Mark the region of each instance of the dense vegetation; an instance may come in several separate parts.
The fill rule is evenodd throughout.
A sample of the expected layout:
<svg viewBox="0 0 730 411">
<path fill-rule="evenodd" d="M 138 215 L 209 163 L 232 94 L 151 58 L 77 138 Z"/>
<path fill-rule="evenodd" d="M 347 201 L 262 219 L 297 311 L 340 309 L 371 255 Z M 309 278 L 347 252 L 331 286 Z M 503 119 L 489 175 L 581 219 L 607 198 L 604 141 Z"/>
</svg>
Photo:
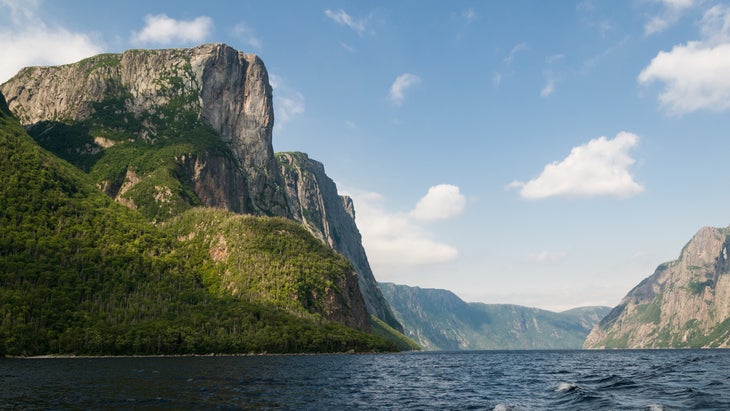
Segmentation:
<svg viewBox="0 0 730 411">
<path fill-rule="evenodd" d="M 302 226 L 293 221 L 282 218 L 241 215 L 226 211 L 207 208 L 197 208 L 186 212 L 165 225 L 166 230 L 186 242 L 186 247 L 204 258 L 200 265 L 206 267 L 202 279 L 207 288 L 216 295 L 232 295 L 247 301 L 267 302 L 302 315 L 317 314 L 327 317 L 328 308 L 326 302 L 340 302 L 344 305 L 348 304 L 344 288 L 348 276 L 352 276 L 351 283 L 357 282 L 357 278 L 349 262 L 309 234 Z"/>
<path fill-rule="evenodd" d="M 391 350 L 395 347 L 380 338 L 325 320 L 314 307 L 305 304 L 293 307 L 287 298 L 241 298 L 237 293 L 224 293 L 213 275 L 219 271 L 203 241 L 181 241 L 177 236 L 189 216 L 165 228 L 154 226 L 141 214 L 117 204 L 97 190 L 91 177 L 38 146 L 9 113 L 4 99 L 0 95 L 0 354 L 14 355 L 65 354 L 163 354 L 196 353 L 299 352 Z M 100 160 L 78 164 L 93 173 Z M 294 283 L 293 287 L 319 287 L 317 278 L 314 283 Z M 326 261 L 321 264 L 343 264 L 336 259 Z M 272 222 L 254 220 L 254 224 L 266 225 Z M 319 256 L 312 255 L 310 260 L 320 262 Z M 275 290 L 277 285 L 258 290 Z"/>
</svg>

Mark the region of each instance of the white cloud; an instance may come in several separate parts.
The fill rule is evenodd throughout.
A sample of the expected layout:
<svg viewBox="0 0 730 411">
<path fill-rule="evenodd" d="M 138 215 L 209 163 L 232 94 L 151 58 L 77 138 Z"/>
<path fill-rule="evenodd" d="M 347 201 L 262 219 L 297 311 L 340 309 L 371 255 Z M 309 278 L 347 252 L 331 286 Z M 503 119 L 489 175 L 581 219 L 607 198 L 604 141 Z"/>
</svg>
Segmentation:
<svg viewBox="0 0 730 411">
<path fill-rule="evenodd" d="M 365 33 L 367 29 L 367 25 L 365 20 L 361 19 L 356 19 L 349 15 L 348 13 L 341 9 L 335 11 L 328 9 L 324 11 L 324 12 L 327 17 L 336 23 L 340 25 L 348 27 L 353 30 L 359 35 L 361 36 Z"/>
<path fill-rule="evenodd" d="M 707 11 L 704 15 L 701 21 L 701 31 L 705 38 L 705 43 L 712 45 L 727 44 L 730 40 L 730 6 L 716 5 Z"/>
<path fill-rule="evenodd" d="M 536 253 L 532 253 L 528 255 L 528 261 L 534 263 L 540 264 L 549 263 L 556 263 L 564 259 L 568 254 L 562 251 L 554 252 L 556 251 L 541 251 Z"/>
<path fill-rule="evenodd" d="M 664 90 L 659 96 L 659 101 L 671 114 L 680 115 L 703 109 L 722 111 L 730 109 L 730 74 L 730 7 L 718 5 L 706 12 L 701 22 L 701 30 L 704 37 L 704 41 L 693 41 L 683 45 L 675 45 L 671 51 L 660 51 L 638 77 L 638 82 L 644 85 L 656 82 L 664 83 Z"/>
<path fill-rule="evenodd" d="M 393 83 L 390 88 L 389 97 L 392 102 L 398 106 L 402 105 L 405 98 L 405 94 L 406 90 L 416 85 L 420 84 L 422 80 L 419 76 L 409 73 L 405 73 L 398 76 Z"/>
<path fill-rule="evenodd" d="M 352 46 L 346 43 L 342 42 L 340 42 L 340 46 L 345 50 L 351 53 L 357 52 L 356 51 L 356 49 Z"/>
<path fill-rule="evenodd" d="M 529 49 L 528 45 L 524 42 L 521 42 L 513 47 L 508 54 L 503 60 L 503 64 L 510 65 L 517 54 L 523 51 L 525 51 Z"/>
<path fill-rule="evenodd" d="M 427 193 L 417 204 L 415 208 L 411 211 L 410 215 L 416 219 L 426 221 L 439 220 L 451 218 L 462 213 L 465 207 L 466 199 L 461 193 L 458 186 L 446 184 L 442 184 L 430 187 Z"/>
<path fill-rule="evenodd" d="M 133 32 L 131 39 L 133 43 L 142 44 L 149 44 L 153 43 L 163 45 L 169 45 L 176 42 L 189 43 L 196 43 L 204 41 L 208 37 L 213 26 L 213 22 L 211 18 L 207 16 L 200 16 L 192 20 L 177 20 L 169 17 L 165 14 L 157 15 L 146 15 L 144 19 L 145 21 L 145 27 L 139 32 Z"/>
<path fill-rule="evenodd" d="M 546 83 L 544 87 L 541 89 L 540 94 L 541 97 L 547 97 L 551 95 L 555 90 L 555 86 L 556 84 L 555 80 L 552 75 L 548 75 L 548 78 Z"/>
<path fill-rule="evenodd" d="M 10 21 L 3 23 L 4 28 L 0 29 L 0 49 L 2 53 L 0 60 L 0 83 L 4 82 L 14 75 L 23 67 L 37 65 L 54 65 L 71 63 L 102 52 L 104 47 L 97 41 L 87 34 L 70 31 L 62 27 L 49 27 L 38 15 L 40 1 L 19 1 L 1 0 L 0 5 L 0 14 L 7 13 L 5 17 L 10 17 Z"/>
<path fill-rule="evenodd" d="M 566 54 L 560 53 L 549 56 L 549 57 L 546 58 L 546 63 L 548 64 L 552 64 L 564 59 Z"/>
<path fill-rule="evenodd" d="M 254 30 L 244 22 L 238 24 L 234 27 L 232 31 L 234 35 L 241 39 L 247 45 L 252 48 L 256 50 L 261 50 L 263 47 L 263 43 L 261 39 L 256 35 Z"/>
<path fill-rule="evenodd" d="M 458 251 L 454 246 L 438 241 L 425 224 L 431 220 L 438 219 L 453 218 L 463 210 L 458 187 L 449 185 L 438 185 L 430 188 L 428 192 L 410 212 L 394 212 L 386 209 L 384 197 L 377 193 L 356 191 L 350 194 L 354 199 L 357 212 L 357 225 L 362 235 L 364 248 L 367 252 L 369 260 L 379 278 L 387 278 L 398 273 L 408 267 L 448 262 L 458 258 Z"/>
<path fill-rule="evenodd" d="M 462 12 L 462 16 L 467 24 L 471 24 L 473 22 L 478 18 L 478 14 L 475 12 L 473 8 L 468 8 L 470 9 L 465 10 Z"/>
<path fill-rule="evenodd" d="M 678 21 L 683 13 L 695 5 L 696 1 L 694 0 L 655 0 L 654 2 L 660 4 L 662 11 L 657 15 L 651 17 L 644 27 L 645 34 L 650 35 L 662 32 Z"/>
<path fill-rule="evenodd" d="M 638 142 L 639 138 L 634 134 L 626 132 L 620 132 L 613 140 L 602 137 L 594 139 L 583 145 L 573 148 L 568 156 L 560 162 L 554 162 L 546 165 L 542 173 L 536 178 L 527 182 L 516 181 L 509 184 L 506 188 L 519 188 L 521 197 L 532 200 L 556 196 L 569 197 L 589 197 L 600 196 L 629 197 L 641 192 L 645 189 L 635 181 L 628 169 L 635 161 L 628 153 Z"/>
<path fill-rule="evenodd" d="M 502 81 L 509 77 L 513 74 L 511 66 L 514 59 L 518 53 L 528 50 L 529 46 L 524 41 L 515 45 L 505 57 L 501 60 L 500 68 L 493 73 L 492 78 L 492 84 L 495 88 L 499 88 L 502 83 Z"/>
<path fill-rule="evenodd" d="M 275 74 L 271 73 L 269 77 L 270 83 L 272 87 L 274 96 L 275 123 L 275 127 L 279 130 L 288 122 L 297 116 L 305 113 L 305 98 L 303 94 L 298 91 L 293 89 L 288 86 L 283 78 Z"/>
</svg>

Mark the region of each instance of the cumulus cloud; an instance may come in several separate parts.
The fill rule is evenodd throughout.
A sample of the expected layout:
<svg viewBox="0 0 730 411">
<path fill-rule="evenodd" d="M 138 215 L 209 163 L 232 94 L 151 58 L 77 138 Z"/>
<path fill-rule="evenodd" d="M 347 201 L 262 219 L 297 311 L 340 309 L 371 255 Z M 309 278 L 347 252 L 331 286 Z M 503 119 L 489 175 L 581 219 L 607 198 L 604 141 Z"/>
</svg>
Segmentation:
<svg viewBox="0 0 730 411">
<path fill-rule="evenodd" d="M 462 195 L 458 186 L 446 184 L 441 184 L 429 188 L 427 193 L 417 204 L 410 214 L 415 219 L 428 221 L 437 220 L 448 219 L 461 214 L 464 210 L 466 202 L 466 198 Z"/>
<path fill-rule="evenodd" d="M 327 17 L 331 20 L 340 25 L 348 27 L 353 30 L 359 35 L 362 36 L 366 32 L 367 28 L 366 20 L 362 19 L 355 19 L 342 9 L 334 10 L 327 9 L 324 12 Z"/>
<path fill-rule="evenodd" d="M 398 76 L 395 80 L 391 86 L 389 94 L 389 99 L 395 104 L 399 106 L 403 104 L 405 97 L 405 92 L 410 88 L 421 83 L 421 78 L 414 74 L 409 73 L 405 73 Z"/>
<path fill-rule="evenodd" d="M 434 239 L 435 235 L 426 224 L 433 220 L 453 218 L 464 210 L 464 201 L 458 187 L 444 184 L 432 187 L 410 212 L 394 212 L 387 209 L 385 198 L 377 193 L 357 191 L 349 194 L 354 198 L 357 213 L 357 225 L 362 235 L 364 247 L 368 254 L 369 261 L 378 275 L 387 277 L 406 267 L 440 263 L 451 261 L 458 257 L 458 250 L 453 246 Z"/>
<path fill-rule="evenodd" d="M 717 5 L 706 12 L 701 22 L 701 31 L 704 37 L 703 41 L 693 41 L 686 44 L 674 46 L 671 51 L 661 51 L 638 76 L 638 82 L 643 85 L 659 82 L 665 86 L 659 97 L 659 101 L 670 114 L 680 115 L 703 109 L 722 111 L 730 109 L 730 77 L 726 74 L 730 72 L 730 6 Z"/>
<path fill-rule="evenodd" d="M 261 39 L 256 35 L 254 30 L 249 26 L 245 23 L 241 22 L 234 27 L 232 31 L 234 35 L 239 38 L 247 45 L 253 49 L 257 50 L 261 50 L 263 47 L 263 43 Z"/>
<path fill-rule="evenodd" d="M 169 17 L 165 14 L 149 15 L 144 16 L 145 26 L 140 32 L 133 32 L 131 39 L 133 43 L 140 44 L 150 44 L 169 45 L 176 42 L 187 43 L 197 43 L 205 40 L 208 36 L 213 26 L 213 20 L 207 16 L 200 16 L 192 20 L 177 20 Z"/>
<path fill-rule="evenodd" d="M 54 65 L 71 63 L 102 52 L 104 48 L 102 44 L 87 34 L 74 32 L 62 27 L 47 25 L 38 14 L 40 1 L 23 1 L 1 0 L 0 5 L 0 13 L 7 21 L 1 18 L 0 39 L 0 49 L 2 53 L 0 60 L 0 84 L 14 75 L 23 67 L 37 65 Z"/>
<path fill-rule="evenodd" d="M 273 90 L 274 98 L 274 104 L 276 128 L 280 130 L 286 123 L 305 112 L 305 98 L 302 93 L 289 87 L 281 76 L 271 73 L 269 79 Z"/>
<path fill-rule="evenodd" d="M 590 197 L 599 196 L 630 197 L 641 192 L 645 189 L 636 182 L 628 169 L 635 161 L 628 153 L 638 143 L 639 139 L 634 133 L 622 132 L 612 139 L 604 137 L 594 139 L 583 145 L 573 148 L 568 156 L 560 162 L 554 162 L 547 165 L 538 177 L 527 182 L 515 181 L 509 184 L 506 188 L 519 189 L 520 195 L 524 198 L 533 200 L 556 196 L 569 197 Z"/>
</svg>

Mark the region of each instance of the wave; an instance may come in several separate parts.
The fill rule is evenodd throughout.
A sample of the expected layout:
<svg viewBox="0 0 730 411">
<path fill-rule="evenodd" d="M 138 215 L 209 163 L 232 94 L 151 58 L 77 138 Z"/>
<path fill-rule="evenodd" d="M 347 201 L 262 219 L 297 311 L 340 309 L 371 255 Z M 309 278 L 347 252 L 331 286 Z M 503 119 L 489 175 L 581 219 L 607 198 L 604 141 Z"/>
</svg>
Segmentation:
<svg viewBox="0 0 730 411">
<path fill-rule="evenodd" d="M 560 392 L 558 393 L 565 392 L 569 392 L 577 389 L 580 387 L 576 384 L 571 382 L 562 382 L 555 388 L 555 392 Z"/>
</svg>

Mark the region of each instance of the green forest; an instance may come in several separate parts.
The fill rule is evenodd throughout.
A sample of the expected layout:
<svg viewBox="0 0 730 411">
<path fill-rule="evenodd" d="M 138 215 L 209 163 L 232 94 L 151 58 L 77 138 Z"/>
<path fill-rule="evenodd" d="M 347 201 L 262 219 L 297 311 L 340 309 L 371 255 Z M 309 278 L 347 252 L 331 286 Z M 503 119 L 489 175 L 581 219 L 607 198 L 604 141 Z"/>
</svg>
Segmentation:
<svg viewBox="0 0 730 411">
<path fill-rule="evenodd" d="M 383 338 L 329 321 L 320 296 L 340 293 L 344 277 L 354 273 L 348 262 L 312 237 L 295 223 L 277 218 L 242 216 L 219 210 L 183 207 L 167 222 L 155 225 L 151 221 L 158 214 L 147 209 L 137 212 L 114 202 L 95 187 L 96 173 L 112 173 L 117 171 L 98 169 L 94 157 L 84 157 L 76 167 L 39 146 L 11 114 L 4 99 L 0 95 L 0 355 L 25 356 L 55 354 L 90 355 L 329 352 L 396 350 L 395 346 Z M 225 240 L 227 252 L 221 257 L 210 251 Z M 62 131 L 84 138 L 69 126 Z"/>
</svg>

